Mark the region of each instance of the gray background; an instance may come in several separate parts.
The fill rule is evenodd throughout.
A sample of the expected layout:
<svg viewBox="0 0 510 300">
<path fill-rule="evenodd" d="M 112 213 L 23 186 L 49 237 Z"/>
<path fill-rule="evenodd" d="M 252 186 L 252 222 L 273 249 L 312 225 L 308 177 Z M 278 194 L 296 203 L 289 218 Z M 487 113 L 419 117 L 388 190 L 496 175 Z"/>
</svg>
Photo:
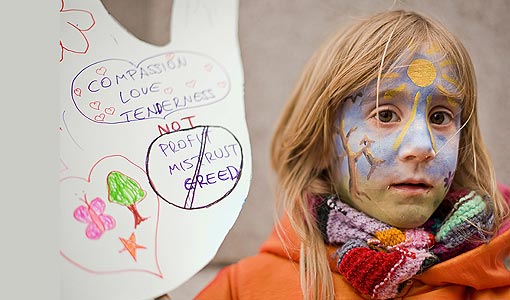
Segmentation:
<svg viewBox="0 0 510 300">
<path fill-rule="evenodd" d="M 223 266 L 235 262 L 243 257 L 256 254 L 259 246 L 267 237 L 272 227 L 275 177 L 269 166 L 269 144 L 277 118 L 305 63 L 311 54 L 322 41 L 339 27 L 354 20 L 382 10 L 400 8 L 417 11 L 439 20 L 461 39 L 472 56 L 478 80 L 479 94 L 479 115 L 485 142 L 493 159 L 499 180 L 507 184 L 510 182 L 510 160 L 505 157 L 510 152 L 509 127 L 506 117 L 510 111 L 510 101 L 508 93 L 509 75 L 510 23 L 507 19 L 510 14 L 510 1 L 501 0 L 485 1 L 442 1 L 438 0 L 416 1 L 380 1 L 286 0 L 239 0 L 239 39 L 245 77 L 245 96 L 246 114 L 253 154 L 253 177 L 247 201 L 237 221 L 222 245 L 214 260 L 203 270 L 178 289 L 169 293 L 172 299 L 191 299 L 216 273 Z M 169 30 L 172 0 L 102 0 L 109 12 L 129 31 L 142 40 L 159 45 L 165 44 L 171 39 Z"/>
</svg>

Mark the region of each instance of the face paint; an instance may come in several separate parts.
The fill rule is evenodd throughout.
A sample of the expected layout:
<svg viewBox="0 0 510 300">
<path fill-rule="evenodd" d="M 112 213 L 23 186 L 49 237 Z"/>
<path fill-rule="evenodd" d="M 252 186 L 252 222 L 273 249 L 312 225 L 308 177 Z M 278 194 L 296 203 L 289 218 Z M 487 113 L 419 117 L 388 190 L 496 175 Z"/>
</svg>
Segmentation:
<svg viewBox="0 0 510 300">
<path fill-rule="evenodd" d="M 375 82 L 359 93 L 345 101 L 339 114 L 338 133 L 336 140 L 337 153 L 339 157 L 339 179 L 337 188 L 342 198 L 351 205 L 367 214 L 391 225 L 402 228 L 412 228 L 422 225 L 438 207 L 450 186 L 457 163 L 459 136 L 456 132 L 460 127 L 460 119 L 461 105 L 455 100 L 445 95 L 445 91 L 457 92 L 458 86 L 448 62 L 441 53 L 424 49 L 412 57 L 411 62 L 395 69 L 392 73 L 385 74 L 381 81 L 378 108 L 376 104 L 376 86 Z"/>
</svg>

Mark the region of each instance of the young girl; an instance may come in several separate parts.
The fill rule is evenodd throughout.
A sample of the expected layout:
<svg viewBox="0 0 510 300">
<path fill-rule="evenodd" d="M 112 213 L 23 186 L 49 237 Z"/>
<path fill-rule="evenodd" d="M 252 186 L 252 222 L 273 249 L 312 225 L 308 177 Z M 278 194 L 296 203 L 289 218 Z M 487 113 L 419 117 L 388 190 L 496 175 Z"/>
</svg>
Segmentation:
<svg viewBox="0 0 510 300">
<path fill-rule="evenodd" d="M 269 239 L 262 246 L 258 255 L 244 259 L 222 271 L 195 299 L 392 299 L 510 299 L 510 237 L 507 215 L 508 188 L 497 185 L 492 164 L 483 143 L 478 123 L 476 86 L 472 63 L 463 45 L 440 24 L 412 12 L 392 11 L 375 15 L 334 36 L 315 53 L 308 64 L 280 119 L 272 144 L 272 164 L 278 176 L 280 189 L 276 204 L 286 212 Z"/>
</svg>

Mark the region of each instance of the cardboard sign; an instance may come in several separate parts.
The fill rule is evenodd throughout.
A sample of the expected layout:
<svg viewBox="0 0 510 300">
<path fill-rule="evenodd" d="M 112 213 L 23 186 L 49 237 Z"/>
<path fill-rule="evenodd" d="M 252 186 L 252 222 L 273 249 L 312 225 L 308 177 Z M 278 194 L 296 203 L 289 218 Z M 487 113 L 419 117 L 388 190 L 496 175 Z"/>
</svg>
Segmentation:
<svg viewBox="0 0 510 300">
<path fill-rule="evenodd" d="M 61 6 L 60 77 L 60 242 L 62 293 L 63 299 L 149 299 L 167 293 L 189 279 L 213 258 L 225 236 L 237 218 L 247 196 L 251 177 L 251 153 L 243 103 L 243 74 L 237 35 L 238 0 L 204 1 L 173 0 L 171 42 L 163 47 L 148 44 L 131 35 L 109 15 L 99 0 L 90 1 L 66 0 Z"/>
</svg>

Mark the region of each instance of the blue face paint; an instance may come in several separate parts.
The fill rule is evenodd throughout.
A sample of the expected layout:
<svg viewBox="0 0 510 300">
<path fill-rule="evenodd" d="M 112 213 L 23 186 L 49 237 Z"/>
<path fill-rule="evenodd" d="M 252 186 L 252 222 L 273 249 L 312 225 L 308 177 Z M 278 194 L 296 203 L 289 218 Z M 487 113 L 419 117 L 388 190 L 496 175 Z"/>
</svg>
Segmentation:
<svg viewBox="0 0 510 300">
<path fill-rule="evenodd" d="M 459 102 L 445 95 L 445 91 L 452 93 L 457 92 L 458 86 L 448 62 L 441 53 L 431 53 L 426 49 L 412 56 L 411 62 L 396 68 L 394 72 L 385 75 L 381 81 L 378 106 L 376 102 L 376 86 L 375 81 L 361 92 L 361 96 L 345 100 L 339 115 L 336 145 L 339 158 L 339 181 L 337 188 L 343 199 L 358 209 L 382 221 L 401 228 L 410 228 L 422 225 L 439 206 L 450 185 L 457 163 L 461 106 Z"/>
</svg>

